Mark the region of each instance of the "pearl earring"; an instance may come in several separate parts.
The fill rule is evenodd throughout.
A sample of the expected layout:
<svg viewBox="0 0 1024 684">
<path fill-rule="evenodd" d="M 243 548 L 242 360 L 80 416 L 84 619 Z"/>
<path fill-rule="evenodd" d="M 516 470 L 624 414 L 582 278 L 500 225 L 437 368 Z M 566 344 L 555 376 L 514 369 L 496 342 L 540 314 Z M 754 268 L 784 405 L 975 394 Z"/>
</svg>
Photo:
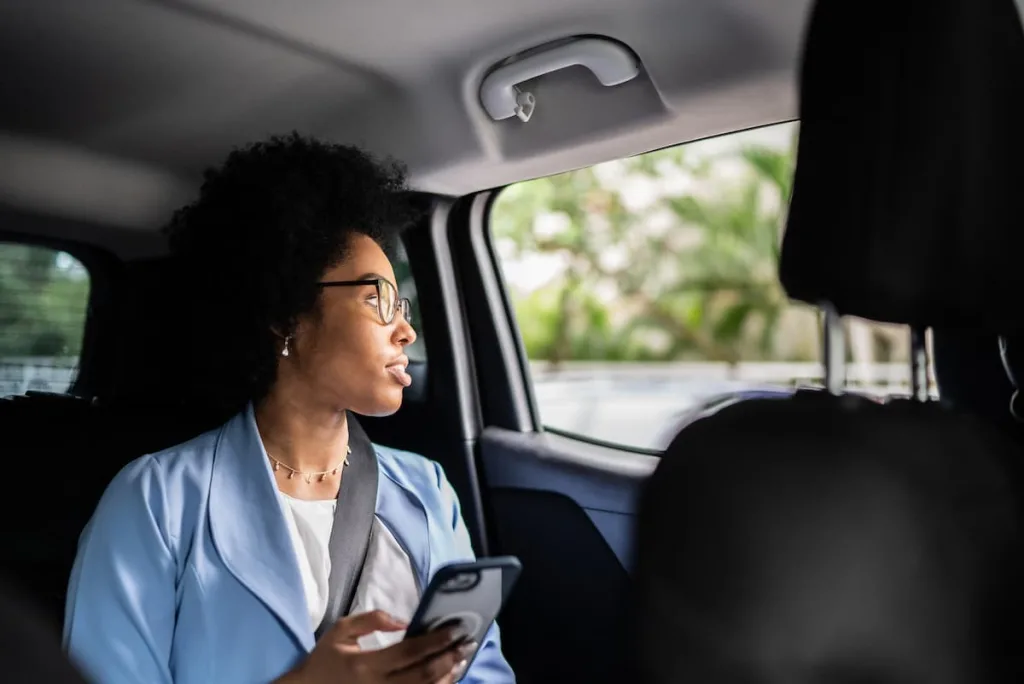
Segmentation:
<svg viewBox="0 0 1024 684">
<path fill-rule="evenodd" d="M 289 344 L 291 337 L 289 336 L 285 338 L 284 345 L 281 355 L 283 357 L 287 357 L 290 355 Z"/>
</svg>

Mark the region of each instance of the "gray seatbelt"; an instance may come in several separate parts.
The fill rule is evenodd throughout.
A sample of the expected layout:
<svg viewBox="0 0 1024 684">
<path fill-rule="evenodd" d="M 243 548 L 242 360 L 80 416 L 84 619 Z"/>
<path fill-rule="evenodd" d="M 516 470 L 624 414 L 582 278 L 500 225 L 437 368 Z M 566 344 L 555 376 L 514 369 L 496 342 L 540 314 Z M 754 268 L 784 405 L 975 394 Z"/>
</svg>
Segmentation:
<svg viewBox="0 0 1024 684">
<path fill-rule="evenodd" d="M 375 514 L 378 483 L 378 464 L 372 443 L 351 412 L 347 416 L 349 432 L 349 464 L 343 472 L 329 545 L 331 564 L 327 609 L 324 618 L 316 632 L 317 637 L 338 620 L 348 614 L 362 570 L 366 555 Z"/>
</svg>

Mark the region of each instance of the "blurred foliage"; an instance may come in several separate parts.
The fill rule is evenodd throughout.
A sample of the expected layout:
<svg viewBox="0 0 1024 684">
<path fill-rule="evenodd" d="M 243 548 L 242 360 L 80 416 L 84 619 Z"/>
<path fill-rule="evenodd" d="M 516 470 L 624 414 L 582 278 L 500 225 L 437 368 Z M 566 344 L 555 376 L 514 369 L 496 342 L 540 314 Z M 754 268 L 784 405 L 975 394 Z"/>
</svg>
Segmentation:
<svg viewBox="0 0 1024 684">
<path fill-rule="evenodd" d="M 529 292 L 514 286 L 512 295 L 528 357 L 557 363 L 566 360 L 666 360 L 695 359 L 733 363 L 741 360 L 780 359 L 775 348 L 783 315 L 790 305 L 777 279 L 780 235 L 790 194 L 795 158 L 796 127 L 783 145 L 743 144 L 738 134 L 735 147 L 701 154 L 694 145 L 670 148 L 627 159 L 510 186 L 499 197 L 491 214 L 495 237 L 505 263 L 528 264 L 539 257 L 557 261 L 556 274 Z M 630 201 L 630 195 L 645 194 L 647 201 Z"/>
<path fill-rule="evenodd" d="M 43 247 L 5 243 L 0 243 L 0 357 L 42 356 L 47 357 L 76 357 L 80 354 L 87 315 L 90 285 L 88 275 L 83 266 L 70 255 Z"/>
</svg>

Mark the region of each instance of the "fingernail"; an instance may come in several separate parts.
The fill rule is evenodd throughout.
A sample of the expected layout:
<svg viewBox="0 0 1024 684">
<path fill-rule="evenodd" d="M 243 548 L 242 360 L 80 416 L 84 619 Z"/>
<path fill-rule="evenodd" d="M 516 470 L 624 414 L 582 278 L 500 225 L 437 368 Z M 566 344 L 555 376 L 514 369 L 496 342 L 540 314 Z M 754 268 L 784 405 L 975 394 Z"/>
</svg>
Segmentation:
<svg viewBox="0 0 1024 684">
<path fill-rule="evenodd" d="M 456 677 L 463 671 L 467 664 L 467 660 L 461 660 L 454 666 L 451 672 L 451 675 Z"/>
<path fill-rule="evenodd" d="M 464 655 L 468 655 L 474 652 L 478 646 L 478 643 L 475 641 L 471 641 L 460 647 L 460 652 Z"/>
</svg>

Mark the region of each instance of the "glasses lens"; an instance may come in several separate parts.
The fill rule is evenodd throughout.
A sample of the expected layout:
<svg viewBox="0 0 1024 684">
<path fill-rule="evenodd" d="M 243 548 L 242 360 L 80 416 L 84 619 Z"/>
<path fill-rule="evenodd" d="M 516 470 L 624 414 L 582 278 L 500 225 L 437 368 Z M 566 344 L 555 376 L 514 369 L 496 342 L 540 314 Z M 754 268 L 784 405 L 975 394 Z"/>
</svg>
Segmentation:
<svg viewBox="0 0 1024 684">
<path fill-rule="evenodd" d="M 412 318 L 411 303 L 408 298 L 402 298 L 398 300 L 398 307 L 402 314 L 402 315 L 407 322 L 412 323 Z"/>
<path fill-rule="evenodd" d="M 381 318 L 385 324 L 390 324 L 394 319 L 397 303 L 397 294 L 395 290 L 387 280 L 382 279 L 378 281 L 379 296 L 378 301 L 378 307 Z"/>
</svg>

